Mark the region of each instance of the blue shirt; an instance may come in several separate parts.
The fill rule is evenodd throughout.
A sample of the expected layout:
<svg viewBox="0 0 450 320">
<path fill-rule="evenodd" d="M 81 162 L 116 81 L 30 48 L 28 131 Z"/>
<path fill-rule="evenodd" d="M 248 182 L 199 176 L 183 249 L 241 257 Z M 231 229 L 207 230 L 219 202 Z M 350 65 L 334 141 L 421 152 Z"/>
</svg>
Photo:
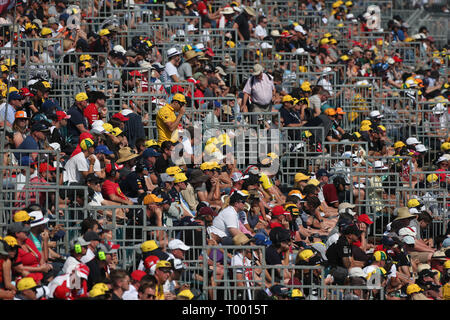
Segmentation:
<svg viewBox="0 0 450 320">
<path fill-rule="evenodd" d="M 75 105 L 74 105 L 68 110 L 67 114 L 71 116 L 67 123 L 67 133 L 71 143 L 76 145 L 79 141 L 79 137 L 81 133 L 77 127 L 76 126 L 80 124 L 83 124 L 86 129 L 88 129 L 88 125 L 87 120 L 84 116 L 82 110 L 80 109 Z"/>
<path fill-rule="evenodd" d="M 25 138 L 25 139 L 19 146 L 17 149 L 32 150 L 40 150 L 41 148 L 39 143 L 33 138 L 34 137 L 30 135 Z M 25 156 L 29 156 L 29 153 L 23 153 L 15 152 L 14 154 L 17 160 L 20 162 L 21 157 Z"/>
</svg>

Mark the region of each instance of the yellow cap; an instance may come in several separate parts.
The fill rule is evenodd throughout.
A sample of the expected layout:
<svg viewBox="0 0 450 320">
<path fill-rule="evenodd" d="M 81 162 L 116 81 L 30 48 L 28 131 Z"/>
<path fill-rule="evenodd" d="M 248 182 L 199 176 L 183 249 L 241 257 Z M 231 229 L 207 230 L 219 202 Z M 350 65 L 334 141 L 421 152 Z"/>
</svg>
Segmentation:
<svg viewBox="0 0 450 320">
<path fill-rule="evenodd" d="M 312 134 L 309 130 L 305 130 L 307 131 L 302 132 L 302 138 L 308 138 L 312 136 Z"/>
<path fill-rule="evenodd" d="M 16 64 L 14 59 L 11 59 L 9 58 L 4 60 L 4 64 L 7 66 L 14 66 L 18 65 Z"/>
<path fill-rule="evenodd" d="M 444 269 L 450 269 L 450 260 L 446 260 L 443 266 L 444 266 Z"/>
<path fill-rule="evenodd" d="M 201 170 L 211 170 L 212 168 L 212 162 L 205 162 L 201 164 L 200 167 Z"/>
<path fill-rule="evenodd" d="M 362 120 L 361 122 L 361 126 L 364 126 L 367 125 L 369 126 L 373 123 L 369 120 Z"/>
<path fill-rule="evenodd" d="M 333 108 L 327 108 L 324 112 L 325 116 L 326 115 L 332 116 L 337 114 L 335 109 Z"/>
<path fill-rule="evenodd" d="M 23 291 L 29 289 L 35 288 L 37 285 L 34 279 L 30 277 L 25 277 L 18 281 L 17 286 L 18 291 Z"/>
<path fill-rule="evenodd" d="M 450 150 L 450 142 L 445 142 L 440 146 L 442 147 L 440 147 L 442 151 L 446 151 Z"/>
<path fill-rule="evenodd" d="M 232 41 L 230 40 L 225 43 L 229 46 L 227 47 L 234 48 L 235 47 L 235 43 Z"/>
<path fill-rule="evenodd" d="M 110 290 L 108 286 L 104 283 L 100 282 L 101 283 L 97 283 L 93 285 L 92 289 L 97 289 L 101 290 L 105 292 Z"/>
<path fill-rule="evenodd" d="M 306 250 L 302 250 L 298 255 L 298 258 L 304 261 L 308 261 L 306 260 L 310 258 L 315 255 L 313 251 L 309 249 L 304 249 Z"/>
<path fill-rule="evenodd" d="M 172 100 L 177 101 L 184 103 L 186 103 L 186 99 L 184 95 L 180 93 L 176 93 L 173 97 Z"/>
<path fill-rule="evenodd" d="M 52 34 L 52 30 L 50 28 L 46 27 L 45 27 L 41 29 L 41 35 L 44 36 L 49 35 L 47 34 Z"/>
<path fill-rule="evenodd" d="M 414 198 L 415 199 L 411 199 L 407 201 L 409 202 L 407 204 L 408 208 L 413 208 L 417 207 L 421 205 L 419 201 L 418 200 Z"/>
<path fill-rule="evenodd" d="M 291 295 L 292 298 L 302 298 L 304 296 L 301 290 L 299 289 L 293 289 Z"/>
<path fill-rule="evenodd" d="M 213 154 L 215 152 L 219 152 L 217 151 L 221 152 L 220 151 L 215 144 L 209 143 L 211 144 L 205 145 L 204 152 L 209 155 Z"/>
<path fill-rule="evenodd" d="M 88 100 L 88 97 L 86 93 L 84 92 L 80 92 L 82 93 L 78 93 L 75 97 L 75 100 L 78 102 L 84 101 Z"/>
<path fill-rule="evenodd" d="M 284 97 L 283 95 L 282 102 L 290 102 L 294 100 L 294 98 L 290 95 L 285 95 Z"/>
<path fill-rule="evenodd" d="M 101 31 L 100 29 L 99 35 L 101 36 L 105 36 L 110 34 L 110 31 L 107 29 L 102 29 Z"/>
<path fill-rule="evenodd" d="M 143 253 L 147 252 L 152 251 L 158 248 L 158 246 L 155 240 L 150 240 L 143 242 L 141 245 L 141 250 Z"/>
<path fill-rule="evenodd" d="M 348 55 L 343 55 L 339 58 L 343 61 L 346 61 L 350 59 Z"/>
<path fill-rule="evenodd" d="M 111 134 L 117 137 L 119 135 L 123 132 L 119 127 L 115 127 L 115 129 L 114 127 L 111 133 L 113 133 Z"/>
<path fill-rule="evenodd" d="M 3 238 L 3 242 L 4 241 L 11 247 L 18 246 L 18 242 L 16 238 L 12 236 L 6 236 Z"/>
<path fill-rule="evenodd" d="M 173 167 L 168 167 L 166 170 L 166 172 L 168 175 L 173 176 L 177 174 L 177 173 L 181 173 L 182 171 L 182 169 L 178 166 L 171 166 Z"/>
<path fill-rule="evenodd" d="M 438 176 L 437 175 L 433 173 L 434 174 L 430 174 L 427 176 L 427 180 L 429 183 L 433 183 L 437 181 L 438 180 Z"/>
<path fill-rule="evenodd" d="M 332 34 L 330 33 L 325 33 L 324 36 L 324 38 L 331 38 L 332 36 Z"/>
<path fill-rule="evenodd" d="M 90 149 L 88 148 L 94 147 L 94 142 L 92 139 L 88 138 L 85 138 L 87 139 L 83 139 L 80 143 L 80 146 L 82 150 L 85 150 L 83 151 Z"/>
<path fill-rule="evenodd" d="M 417 284 L 411 284 L 407 286 L 406 293 L 409 295 L 423 291 Z"/>
<path fill-rule="evenodd" d="M 386 131 L 386 128 L 382 125 L 378 125 L 378 128 L 382 130 L 382 131 Z"/>
<path fill-rule="evenodd" d="M 307 72 L 307 67 L 305 66 L 299 66 L 299 71 L 304 73 Z"/>
<path fill-rule="evenodd" d="M 143 204 L 146 205 L 156 203 L 160 203 L 164 200 L 161 198 L 160 198 L 154 194 L 151 193 L 146 195 L 143 200 Z"/>
<path fill-rule="evenodd" d="M 311 91 L 311 86 L 310 82 L 306 81 L 302 82 L 302 83 L 300 87 L 303 91 Z"/>
<path fill-rule="evenodd" d="M 97 288 L 94 288 L 89 291 L 89 297 L 93 298 L 96 297 L 104 295 L 107 292 Z"/>
<path fill-rule="evenodd" d="M 395 149 L 404 147 L 405 146 L 407 145 L 405 143 L 401 141 L 398 141 L 394 143 L 394 147 Z"/>
<path fill-rule="evenodd" d="M 83 65 L 84 65 L 86 69 L 92 69 L 92 67 L 91 63 L 87 61 L 83 61 Z"/>
<path fill-rule="evenodd" d="M 84 54 L 86 55 L 80 55 L 80 62 L 92 60 L 92 57 L 88 54 Z"/>
<path fill-rule="evenodd" d="M 159 260 L 156 264 L 156 269 L 162 268 L 163 267 L 170 268 L 172 267 L 171 262 L 164 260 Z"/>
<path fill-rule="evenodd" d="M 320 44 L 322 45 L 327 44 L 331 41 L 327 38 L 323 38 L 320 40 Z"/>
<path fill-rule="evenodd" d="M 110 123 L 104 123 L 102 126 L 107 132 L 112 133 L 114 128 L 113 127 Z"/>
<path fill-rule="evenodd" d="M 189 298 L 187 299 L 192 300 L 194 298 L 194 294 L 188 289 L 186 289 L 179 292 L 177 296 L 182 297 Z"/>
<path fill-rule="evenodd" d="M 310 176 L 308 176 L 300 172 L 295 175 L 294 180 L 296 182 L 309 180 L 310 178 Z"/>
<path fill-rule="evenodd" d="M 18 211 L 15 213 L 13 218 L 14 222 L 25 222 L 30 220 L 34 220 L 34 216 L 33 218 L 29 215 L 27 211 L 21 210 L 22 211 Z"/>
<path fill-rule="evenodd" d="M 350 1 L 346 1 L 348 2 L 345 2 L 345 6 L 349 7 L 353 5 L 354 4 Z"/>
<path fill-rule="evenodd" d="M 145 142 L 145 147 L 149 148 L 150 147 L 157 145 L 158 145 L 157 141 L 153 139 L 151 139 L 146 141 Z"/>
<path fill-rule="evenodd" d="M 337 8 L 344 4 L 343 1 L 337 1 L 332 4 L 332 8 L 336 9 Z"/>
<path fill-rule="evenodd" d="M 181 172 L 182 173 L 178 173 L 174 175 L 175 181 L 174 179 L 174 183 L 178 183 L 187 181 L 188 180 L 185 174 Z"/>
<path fill-rule="evenodd" d="M 359 131 L 364 132 L 372 130 L 372 128 L 368 125 L 364 125 L 360 127 Z"/>
<path fill-rule="evenodd" d="M 219 140 L 215 137 L 211 137 L 213 138 L 208 139 L 205 144 L 206 145 L 213 144 L 215 145 L 219 143 Z"/>
<path fill-rule="evenodd" d="M 10 69 L 6 66 L 4 65 L 0 65 L 2 66 L 0 67 L 2 72 L 8 72 L 9 70 Z"/>
<path fill-rule="evenodd" d="M 307 184 L 311 184 L 315 186 L 317 186 L 321 183 L 316 179 L 310 179 Z"/>
</svg>

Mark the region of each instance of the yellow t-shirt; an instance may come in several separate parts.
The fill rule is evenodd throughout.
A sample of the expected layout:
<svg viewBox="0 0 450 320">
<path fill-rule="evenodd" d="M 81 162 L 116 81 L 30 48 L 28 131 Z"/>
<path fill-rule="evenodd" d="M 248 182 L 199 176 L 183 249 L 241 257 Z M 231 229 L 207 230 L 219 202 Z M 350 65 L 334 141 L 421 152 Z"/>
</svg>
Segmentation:
<svg viewBox="0 0 450 320">
<path fill-rule="evenodd" d="M 263 186 L 264 190 L 266 190 L 273 186 L 273 185 L 268 176 L 267 175 L 262 173 L 260 179 L 261 184 L 262 182 L 262 188 Z"/>
<path fill-rule="evenodd" d="M 163 287 L 162 285 L 158 285 L 157 283 L 155 290 L 155 300 L 165 300 L 164 294 Z"/>
<path fill-rule="evenodd" d="M 176 120 L 176 116 L 172 107 L 168 103 L 158 111 L 156 119 L 156 123 L 158 134 L 158 143 L 160 144 L 165 141 L 170 140 L 178 140 L 178 135 L 177 130 L 175 130 L 176 136 L 172 137 L 172 133 L 169 129 L 166 123 L 169 122 L 173 122 Z"/>
</svg>

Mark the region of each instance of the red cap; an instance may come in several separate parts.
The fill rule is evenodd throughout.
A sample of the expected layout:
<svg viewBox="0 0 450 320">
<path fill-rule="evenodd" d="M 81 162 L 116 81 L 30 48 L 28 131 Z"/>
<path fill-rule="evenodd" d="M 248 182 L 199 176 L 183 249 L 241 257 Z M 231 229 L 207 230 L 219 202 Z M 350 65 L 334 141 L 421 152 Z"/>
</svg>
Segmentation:
<svg viewBox="0 0 450 320">
<path fill-rule="evenodd" d="M 112 117 L 117 119 L 121 121 L 128 121 L 129 119 L 129 118 L 124 116 L 123 114 L 119 112 L 119 113 L 114 114 Z"/>
<path fill-rule="evenodd" d="M 39 171 L 40 173 L 48 171 L 56 171 L 56 168 L 52 166 L 47 163 L 41 163 L 39 166 Z"/>
<path fill-rule="evenodd" d="M 173 85 L 171 89 L 171 93 L 174 94 L 180 92 L 184 92 L 184 88 L 179 85 Z"/>
<path fill-rule="evenodd" d="M 214 217 L 218 215 L 212 208 L 208 207 L 203 207 L 199 210 L 198 215 L 198 216 L 209 215 L 210 215 Z"/>
<path fill-rule="evenodd" d="M 290 213 L 286 211 L 283 207 L 284 206 L 278 205 L 280 206 L 275 206 L 272 210 L 272 215 L 275 216 L 279 216 L 284 214 L 287 215 Z"/>
<path fill-rule="evenodd" d="M 361 214 L 357 219 L 358 221 L 363 222 L 369 225 L 372 224 L 373 224 L 373 222 L 369 217 L 367 214 Z"/>
<path fill-rule="evenodd" d="M 280 227 L 284 229 L 283 225 L 278 222 L 270 222 L 270 224 L 269 224 L 271 229 L 278 227 Z"/>
<path fill-rule="evenodd" d="M 205 55 L 210 55 L 208 56 L 214 57 L 215 55 L 212 49 L 211 48 L 207 48 L 206 52 L 205 50 Z"/>
<path fill-rule="evenodd" d="M 129 73 L 131 76 L 139 77 L 142 77 L 142 75 L 139 71 L 135 70 Z"/>
<path fill-rule="evenodd" d="M 57 286 L 53 294 L 53 297 L 57 299 L 64 300 L 70 300 L 70 289 L 68 288 L 64 285 L 61 285 Z"/>
<path fill-rule="evenodd" d="M 140 281 L 146 274 L 147 276 L 147 273 L 141 270 L 136 270 L 131 273 L 131 278 L 136 281 Z"/>
<path fill-rule="evenodd" d="M 156 256 L 153 255 L 149 256 L 144 260 L 144 265 L 146 269 L 151 269 L 151 267 L 157 263 L 160 259 Z"/>
<path fill-rule="evenodd" d="M 19 91 L 22 96 L 28 96 L 32 97 L 35 95 L 31 93 L 29 89 L 24 87 L 25 88 L 21 88 Z"/>
<path fill-rule="evenodd" d="M 187 81 L 194 84 L 198 84 L 201 82 L 198 80 L 193 79 L 195 78 L 188 78 Z"/>
<path fill-rule="evenodd" d="M 56 111 L 57 119 L 59 121 L 63 119 L 69 119 L 72 117 L 63 111 Z"/>
</svg>

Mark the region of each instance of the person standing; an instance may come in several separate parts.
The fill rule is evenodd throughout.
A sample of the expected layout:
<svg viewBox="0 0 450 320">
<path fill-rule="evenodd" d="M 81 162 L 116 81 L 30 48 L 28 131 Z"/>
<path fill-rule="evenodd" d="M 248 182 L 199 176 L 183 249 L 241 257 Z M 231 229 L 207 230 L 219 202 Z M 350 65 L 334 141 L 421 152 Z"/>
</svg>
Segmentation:
<svg viewBox="0 0 450 320">
<path fill-rule="evenodd" d="M 80 92 L 75 97 L 75 102 L 73 106 L 68 110 L 67 114 L 70 115 L 70 119 L 68 119 L 67 129 L 67 133 L 69 138 L 70 143 L 74 146 L 78 144 L 80 135 L 85 132 L 88 132 L 88 123 L 83 113 L 88 104 L 88 95 L 84 92 Z"/>
<path fill-rule="evenodd" d="M 253 68 L 252 76 L 248 79 L 244 87 L 243 91 L 244 95 L 241 108 L 241 112 L 270 112 L 272 105 L 272 100 L 273 96 L 276 92 L 272 76 L 269 75 L 264 72 L 264 68 L 259 64 L 255 64 Z"/>
</svg>

